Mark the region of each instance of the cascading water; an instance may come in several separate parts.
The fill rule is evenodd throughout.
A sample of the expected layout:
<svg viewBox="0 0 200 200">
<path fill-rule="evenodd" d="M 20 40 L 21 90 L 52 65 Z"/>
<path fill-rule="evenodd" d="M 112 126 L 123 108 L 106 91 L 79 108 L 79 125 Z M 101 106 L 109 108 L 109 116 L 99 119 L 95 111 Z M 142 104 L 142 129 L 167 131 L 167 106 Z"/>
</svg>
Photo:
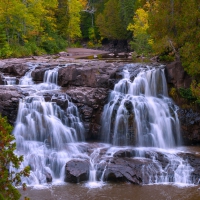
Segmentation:
<svg viewBox="0 0 200 200">
<path fill-rule="evenodd" d="M 167 93 L 167 86 L 163 67 L 144 67 L 139 70 L 141 71 L 132 77 L 132 72 L 138 69 L 136 64 L 125 65 L 123 72 L 124 78 L 115 85 L 114 90 L 110 93 L 109 102 L 104 108 L 102 119 L 102 134 L 104 142 L 110 144 L 98 144 L 88 147 L 86 143 L 79 143 L 79 141 L 84 141 L 84 129 L 79 117 L 78 110 L 67 95 L 60 95 L 59 100 L 65 103 L 64 110 L 55 103 L 59 96 L 53 95 L 50 102 L 46 102 L 42 94 L 49 90 L 56 90 L 60 88 L 57 84 L 57 78 L 59 66 L 53 69 L 47 70 L 44 75 L 43 83 L 35 85 L 32 80 L 31 73 L 37 65 L 31 65 L 30 70 L 20 81 L 20 85 L 26 85 L 30 91 L 28 96 L 20 101 L 16 125 L 13 132 L 15 136 L 17 145 L 17 149 L 16 154 L 25 156 L 21 167 L 30 166 L 31 170 L 30 176 L 22 181 L 30 185 L 45 184 L 53 179 L 53 183 L 57 182 L 64 182 L 65 173 L 65 166 L 68 161 L 74 158 L 86 160 L 90 162 L 89 177 L 89 181 L 86 186 L 92 188 L 101 187 L 109 174 L 118 167 L 122 170 L 121 163 L 126 162 L 126 158 L 122 162 L 120 159 L 126 151 L 130 153 L 129 158 L 136 160 L 144 160 L 138 170 L 144 185 L 145 184 L 169 182 L 184 183 L 188 184 L 192 183 L 191 178 L 192 167 L 182 157 L 178 155 L 181 152 L 170 152 L 172 148 L 176 147 L 181 141 L 177 111 L 178 107 L 173 104 Z M 160 157 L 165 158 L 165 161 L 160 161 Z M 121 170 L 117 176 L 122 177 Z M 119 163 L 113 167 L 115 161 Z M 130 147 L 132 145 L 137 147 Z"/>
<path fill-rule="evenodd" d="M 29 65 L 29 71 L 26 72 L 25 76 L 22 77 L 19 81 L 19 85 L 33 85 L 34 83 L 32 79 L 31 73 L 32 73 L 34 69 L 39 65 L 37 64 L 28 63 Z"/>
<path fill-rule="evenodd" d="M 59 86 L 57 84 L 58 70 L 59 68 L 58 67 L 50 70 L 45 71 L 43 82 L 44 83 L 39 84 L 38 86 L 38 90 L 46 90 L 59 89 Z"/>
<path fill-rule="evenodd" d="M 110 93 L 109 102 L 104 107 L 102 118 L 102 138 L 104 142 L 119 146 L 133 145 L 138 147 L 137 153 L 135 156 L 141 158 L 146 156 L 144 152 L 157 150 L 162 152 L 175 147 L 181 144 L 180 128 L 177 112 L 178 108 L 168 96 L 164 70 L 163 66 L 157 67 L 149 67 L 149 66 L 141 68 L 139 73 L 133 77 L 131 73 L 138 69 L 138 64 L 127 64 L 123 70 L 123 78 L 114 86 L 114 90 Z M 165 156 L 168 160 L 168 164 L 164 169 L 152 156 L 151 159 L 155 160 L 155 164 L 156 168 L 153 174 L 159 173 L 155 176 L 147 174 L 149 170 L 145 168 L 144 176 L 149 177 L 149 180 L 145 183 L 157 183 L 170 182 L 190 184 L 192 183 L 191 178 L 191 174 L 193 170 L 191 166 L 179 156 L 175 153 L 170 153 L 166 152 Z M 107 153 L 109 155 L 114 155 L 116 148 L 110 148 Z M 124 151 L 124 146 L 120 148 Z"/>
<path fill-rule="evenodd" d="M 130 74 L 127 68 L 134 68 L 134 65 L 127 65 L 124 70 L 124 78 L 117 83 L 110 95 L 109 102 L 104 108 L 102 119 L 102 130 L 103 140 L 108 143 L 111 143 L 115 145 L 128 145 L 133 144 L 139 146 L 144 146 L 166 148 L 174 147 L 181 142 L 180 136 L 179 123 L 177 113 L 177 108 L 170 99 L 167 94 L 167 86 L 163 68 L 151 68 L 141 69 L 132 82 L 130 79 Z"/>
<path fill-rule="evenodd" d="M 31 73 L 36 66 L 36 64 L 20 81 L 20 85 L 32 85 L 31 87 L 35 92 L 31 91 L 27 97 L 20 101 L 16 123 L 13 133 L 16 139 L 17 149 L 16 153 L 24 156 L 24 162 L 22 163 L 22 167 L 29 165 L 31 169 L 30 177 L 23 179 L 27 184 L 32 185 L 42 184 L 52 180 L 60 179 L 58 180 L 64 179 L 63 172 L 64 174 L 64 167 L 67 161 L 74 157 L 79 156 L 81 153 L 79 147 L 78 141 L 84 141 L 84 127 L 80 120 L 77 108 L 71 101 L 67 95 L 62 95 L 58 98 L 64 102 L 66 106 L 65 110 L 61 109 L 54 101 L 55 99 L 54 95 L 51 102 L 45 102 L 44 98 L 41 94 L 37 94 L 37 90 L 50 90 L 58 88 L 57 83 L 57 69 L 49 70 L 45 72 L 44 83 L 36 85 L 33 82 L 31 78 Z"/>
<path fill-rule="evenodd" d="M 16 78 L 14 77 L 6 77 L 8 76 L 4 77 L 4 84 L 7 85 L 16 85 Z"/>
</svg>

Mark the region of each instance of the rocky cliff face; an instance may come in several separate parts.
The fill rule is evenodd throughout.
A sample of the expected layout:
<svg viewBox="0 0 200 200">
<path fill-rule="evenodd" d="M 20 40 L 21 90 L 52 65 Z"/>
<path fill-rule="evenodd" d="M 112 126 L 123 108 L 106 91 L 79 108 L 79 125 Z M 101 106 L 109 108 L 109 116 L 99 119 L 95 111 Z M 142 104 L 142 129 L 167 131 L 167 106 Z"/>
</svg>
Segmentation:
<svg viewBox="0 0 200 200">
<path fill-rule="evenodd" d="M 43 93 L 46 101 L 56 101 L 58 105 L 65 109 L 66 104 L 61 97 L 63 95 L 68 95 L 77 106 L 85 127 L 87 140 L 96 140 L 100 138 L 101 120 L 101 116 L 103 109 L 103 107 L 107 101 L 110 89 L 113 89 L 115 83 L 121 78 L 121 73 L 124 63 L 107 63 L 103 61 L 83 61 L 77 61 L 77 63 L 64 62 L 58 61 L 60 62 L 41 60 L 39 61 L 23 59 L 14 60 L 0 61 L 0 84 L 3 85 L 5 81 L 5 76 L 16 77 L 18 83 L 20 78 L 25 75 L 25 74 L 30 68 L 29 62 L 37 63 L 37 67 L 33 70 L 31 75 L 35 83 L 39 83 L 43 81 L 45 71 L 58 67 L 58 83 L 61 89 L 59 90 Z M 16 118 L 19 99 L 21 99 L 28 94 L 17 86 L 0 86 L 0 112 L 3 116 L 7 116 L 10 123 L 14 124 Z M 180 109 L 179 113 L 181 124 L 181 128 L 185 144 L 200 144 L 200 114 L 190 109 Z M 176 62 L 166 65 L 166 76 L 168 84 L 176 88 L 180 88 L 181 87 L 186 88 L 190 87 L 191 79 L 183 69 L 180 62 Z"/>
<path fill-rule="evenodd" d="M 179 117 L 181 126 L 181 130 L 183 138 L 183 141 L 185 145 L 191 145 L 200 144 L 200 110 L 198 109 L 192 109 L 192 107 L 189 102 L 183 99 L 182 100 L 180 96 L 174 99 L 180 108 L 179 111 Z M 168 88 L 172 87 L 176 89 L 183 88 L 190 88 L 190 86 L 192 79 L 184 70 L 181 64 L 181 62 L 173 62 L 169 64 L 167 64 L 165 69 L 167 82 L 168 83 L 170 87 Z"/>
</svg>

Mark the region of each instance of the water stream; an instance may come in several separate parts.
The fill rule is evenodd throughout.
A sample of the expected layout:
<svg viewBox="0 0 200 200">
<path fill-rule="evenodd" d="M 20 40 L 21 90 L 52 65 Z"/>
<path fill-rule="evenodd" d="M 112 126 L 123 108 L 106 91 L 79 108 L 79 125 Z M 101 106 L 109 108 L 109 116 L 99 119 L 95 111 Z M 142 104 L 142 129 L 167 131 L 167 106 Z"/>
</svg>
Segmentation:
<svg viewBox="0 0 200 200">
<path fill-rule="evenodd" d="M 18 155 L 24 155 L 24 161 L 21 167 L 29 165 L 31 169 L 30 177 L 23 179 L 29 186 L 44 185 L 50 182 L 54 185 L 64 183 L 65 173 L 65 166 L 68 161 L 75 158 L 89 161 L 90 165 L 89 176 L 89 181 L 83 185 L 89 188 L 99 188 L 104 187 L 109 166 L 118 151 L 128 151 L 133 152 L 131 158 L 139 161 L 147 159 L 153 160 L 153 164 L 144 166 L 140 169 L 144 179 L 143 184 L 161 184 L 166 183 L 189 184 L 193 184 L 191 177 L 193 169 L 186 160 L 179 156 L 181 150 L 174 149 L 181 144 L 181 137 L 177 112 L 178 108 L 168 96 L 164 70 L 163 66 L 155 67 L 149 66 L 145 66 L 139 69 L 137 74 L 134 69 L 138 70 L 138 64 L 129 64 L 124 67 L 123 72 L 123 78 L 116 83 L 113 91 L 111 91 L 108 102 L 104 107 L 102 118 L 102 142 L 95 146 L 84 142 L 84 127 L 77 108 L 68 95 L 64 94 L 60 95 L 59 99 L 64 102 L 64 108 L 59 106 L 56 102 L 58 96 L 52 95 L 51 101 L 47 102 L 42 92 L 49 91 L 59 91 L 60 87 L 57 84 L 59 66 L 52 69 L 47 70 L 44 75 L 43 83 L 35 84 L 32 79 L 31 73 L 38 65 L 34 64 L 30 64 L 30 69 L 25 76 L 20 79 L 19 84 L 24 90 L 28 86 L 29 95 L 20 101 L 16 123 L 13 133 L 16 139 Z M 166 158 L 167 164 L 163 167 L 157 160 L 161 153 Z M 98 172 L 99 166 L 103 166 L 102 170 Z M 154 174 L 148 174 L 150 172 Z"/>
</svg>

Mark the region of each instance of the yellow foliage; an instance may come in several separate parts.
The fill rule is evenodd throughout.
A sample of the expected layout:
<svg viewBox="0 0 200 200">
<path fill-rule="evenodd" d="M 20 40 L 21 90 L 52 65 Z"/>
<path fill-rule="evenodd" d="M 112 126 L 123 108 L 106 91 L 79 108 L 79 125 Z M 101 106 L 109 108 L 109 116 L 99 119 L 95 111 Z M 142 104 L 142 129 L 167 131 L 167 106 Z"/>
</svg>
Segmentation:
<svg viewBox="0 0 200 200">
<path fill-rule="evenodd" d="M 134 36 L 136 37 L 138 35 L 142 34 L 146 34 L 148 27 L 149 29 L 148 20 L 148 12 L 143 9 L 144 8 L 139 8 L 138 10 L 137 8 L 135 15 L 133 19 L 134 23 L 135 24 L 129 24 L 128 29 L 128 30 L 133 31 Z"/>
<path fill-rule="evenodd" d="M 88 0 L 79 0 L 81 4 L 83 7 L 83 8 L 87 8 L 86 7 L 88 3 Z"/>
</svg>

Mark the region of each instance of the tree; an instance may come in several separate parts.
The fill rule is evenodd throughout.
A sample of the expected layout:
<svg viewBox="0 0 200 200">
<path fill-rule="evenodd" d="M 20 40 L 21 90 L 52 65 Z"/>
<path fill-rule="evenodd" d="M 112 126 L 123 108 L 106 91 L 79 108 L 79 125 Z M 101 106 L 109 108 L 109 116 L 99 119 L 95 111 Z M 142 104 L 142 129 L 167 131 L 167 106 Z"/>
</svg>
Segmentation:
<svg viewBox="0 0 200 200">
<path fill-rule="evenodd" d="M 20 164 L 23 160 L 23 157 L 21 156 L 18 157 L 14 152 L 16 148 L 16 144 L 14 141 L 14 137 L 15 136 L 11 135 L 12 127 L 7 123 L 7 119 L 0 116 L 0 199 L 3 200 L 16 200 L 20 198 L 20 194 L 18 190 L 13 186 L 18 185 L 21 183 L 21 177 L 24 176 L 28 176 L 29 174 L 29 167 L 24 168 L 24 169 L 17 173 L 11 170 L 9 170 L 9 166 L 11 166 L 16 169 L 20 169 Z M 23 184 L 24 189 L 25 188 L 25 184 Z"/>
<path fill-rule="evenodd" d="M 152 53 L 152 47 L 153 41 L 148 33 L 149 24 L 148 23 L 148 16 L 150 5 L 148 1 L 142 8 L 138 8 L 135 13 L 135 15 L 133 19 L 133 24 L 131 23 L 129 24 L 127 29 L 131 31 L 133 31 L 133 41 L 130 43 L 133 49 L 139 54 L 148 55 L 151 51 Z"/>
<path fill-rule="evenodd" d="M 80 13 L 82 9 L 82 3 L 81 5 L 80 1 L 76 0 L 70 1 L 72 0 L 68 0 L 68 12 L 69 18 L 67 34 L 68 38 L 69 41 L 73 41 L 74 39 L 79 38 L 81 37 L 80 22 L 81 15 L 80 14 Z"/>
<path fill-rule="evenodd" d="M 120 9 L 119 14 L 120 12 L 120 18 L 122 19 L 123 23 L 124 30 L 126 30 L 129 24 L 133 22 L 133 17 L 135 12 L 136 6 L 136 4 L 137 0 L 119 0 L 119 5 Z M 131 38 L 132 35 L 131 32 L 127 32 L 127 38 Z"/>
<path fill-rule="evenodd" d="M 127 38 L 127 30 L 124 28 L 122 18 L 121 20 L 120 13 L 120 5 L 118 0 L 109 0 L 106 4 L 105 2 L 105 7 L 103 13 L 101 13 L 97 16 L 96 23 L 99 29 L 100 35 L 105 38 L 112 39 L 122 40 Z"/>
</svg>

